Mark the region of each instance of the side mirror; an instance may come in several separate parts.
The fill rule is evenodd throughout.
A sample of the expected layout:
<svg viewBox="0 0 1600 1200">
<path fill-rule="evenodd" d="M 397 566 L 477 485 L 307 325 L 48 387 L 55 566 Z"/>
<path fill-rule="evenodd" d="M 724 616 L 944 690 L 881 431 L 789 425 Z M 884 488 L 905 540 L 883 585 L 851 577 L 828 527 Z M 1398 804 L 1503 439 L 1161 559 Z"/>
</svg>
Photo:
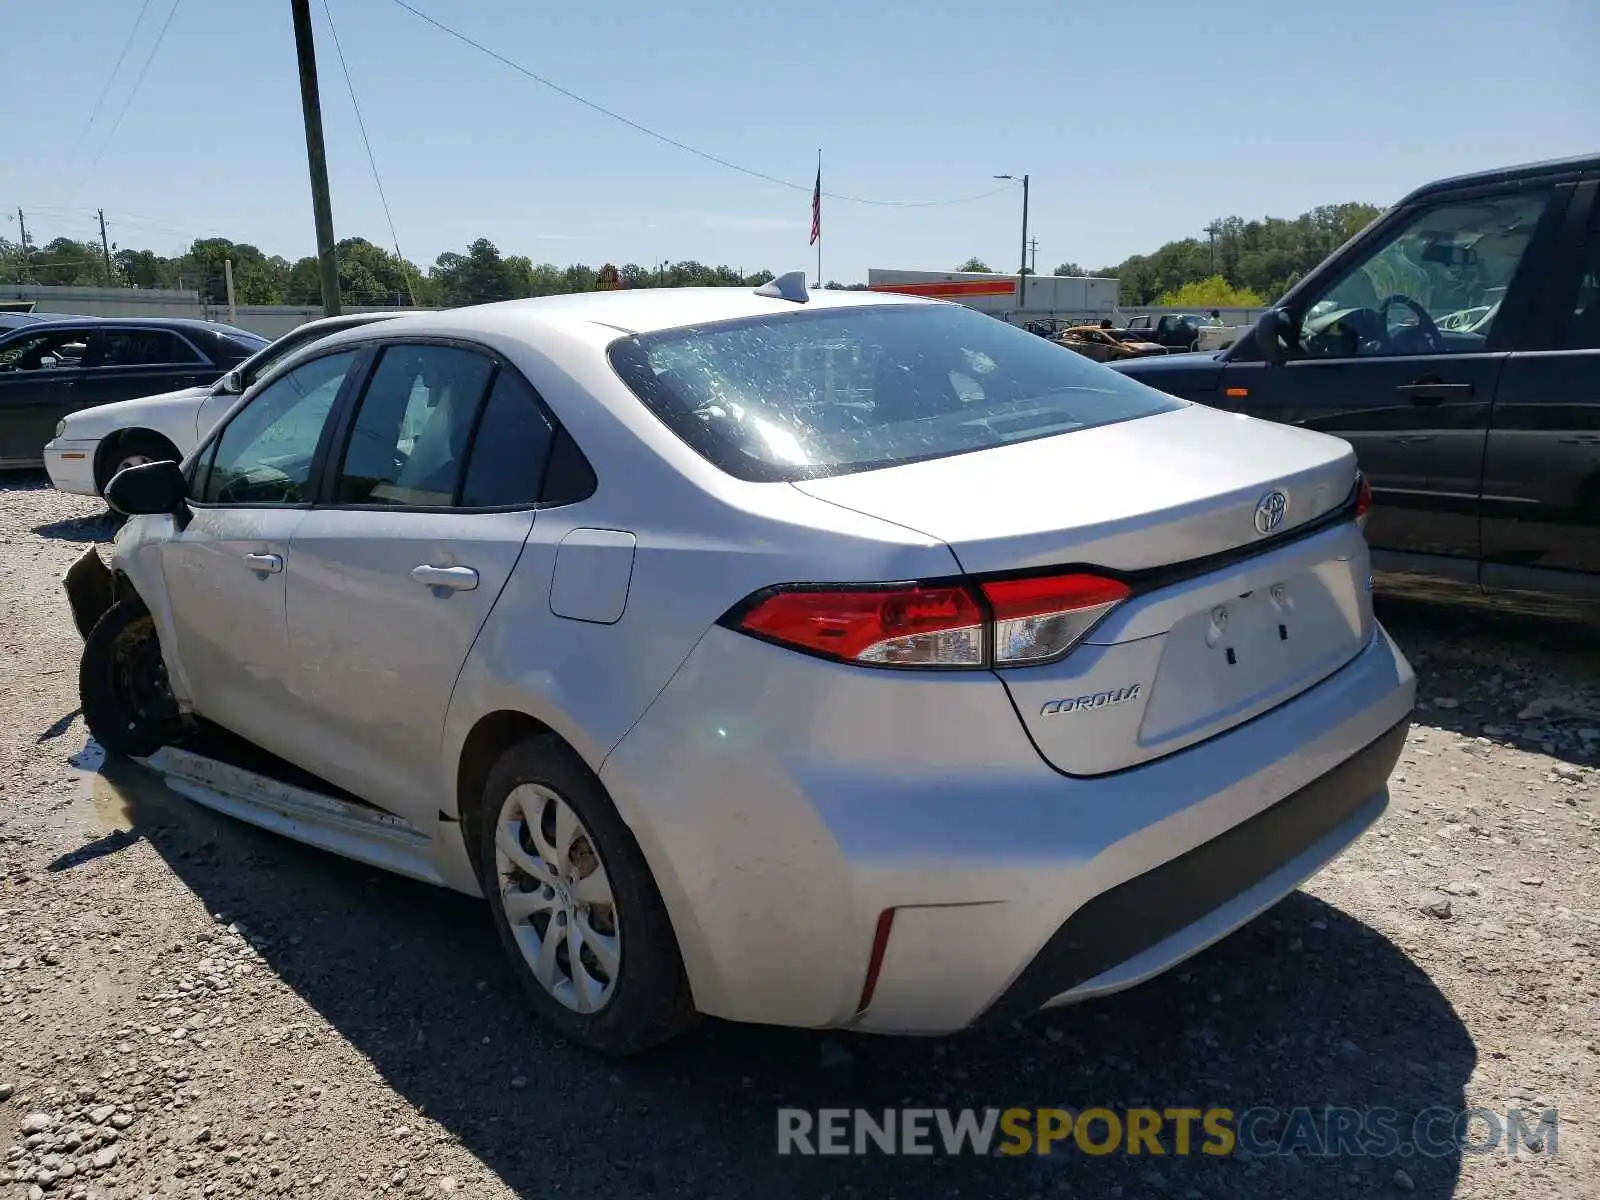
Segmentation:
<svg viewBox="0 0 1600 1200">
<path fill-rule="evenodd" d="M 230 370 L 219 381 L 218 390 L 224 394 L 235 395 L 242 394 L 244 387 L 242 378 L 238 370 Z"/>
<path fill-rule="evenodd" d="M 1254 326 L 1255 342 L 1263 360 L 1272 365 L 1282 365 L 1288 358 L 1288 343 L 1294 339 L 1295 324 L 1289 313 L 1280 308 L 1269 308 L 1257 320 Z"/>
<path fill-rule="evenodd" d="M 178 462 L 167 460 L 127 467 L 117 473 L 106 487 L 104 494 L 106 500 L 115 511 L 126 516 L 153 514 L 177 514 L 186 506 L 186 482 Z"/>
</svg>

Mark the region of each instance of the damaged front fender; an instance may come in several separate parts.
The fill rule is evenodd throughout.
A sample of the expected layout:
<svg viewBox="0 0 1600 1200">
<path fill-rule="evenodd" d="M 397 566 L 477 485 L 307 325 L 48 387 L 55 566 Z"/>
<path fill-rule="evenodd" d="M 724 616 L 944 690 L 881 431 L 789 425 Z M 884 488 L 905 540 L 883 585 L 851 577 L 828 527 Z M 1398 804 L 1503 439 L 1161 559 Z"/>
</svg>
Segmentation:
<svg viewBox="0 0 1600 1200">
<path fill-rule="evenodd" d="M 86 639 L 100 618 L 115 601 L 115 578 L 100 558 L 97 549 L 91 546 L 65 573 L 62 583 L 67 595 L 74 622 L 81 637 Z"/>
</svg>

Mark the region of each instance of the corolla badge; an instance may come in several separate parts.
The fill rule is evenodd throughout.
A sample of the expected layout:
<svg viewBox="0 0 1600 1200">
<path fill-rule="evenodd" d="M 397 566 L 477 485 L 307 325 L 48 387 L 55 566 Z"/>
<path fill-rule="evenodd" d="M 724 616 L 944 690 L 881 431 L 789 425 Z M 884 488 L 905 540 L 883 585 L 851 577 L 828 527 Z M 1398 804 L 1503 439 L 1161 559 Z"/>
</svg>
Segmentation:
<svg viewBox="0 0 1600 1200">
<path fill-rule="evenodd" d="M 1254 522 L 1257 533 L 1264 535 L 1272 533 L 1280 528 L 1285 518 L 1289 502 L 1286 494 L 1280 490 L 1274 490 L 1262 496 L 1255 505 Z"/>
<path fill-rule="evenodd" d="M 1039 711 L 1042 716 L 1070 714 L 1119 704 L 1139 698 L 1143 684 L 1136 683 L 1086 695 L 1051 700 L 1044 703 Z"/>
</svg>

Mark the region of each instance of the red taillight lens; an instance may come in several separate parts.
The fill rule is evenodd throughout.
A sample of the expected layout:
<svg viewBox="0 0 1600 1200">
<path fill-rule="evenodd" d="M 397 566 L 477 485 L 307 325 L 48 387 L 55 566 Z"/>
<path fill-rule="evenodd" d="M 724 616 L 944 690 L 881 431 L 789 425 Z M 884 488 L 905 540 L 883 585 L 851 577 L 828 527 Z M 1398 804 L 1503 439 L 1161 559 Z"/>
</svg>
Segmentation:
<svg viewBox="0 0 1600 1200">
<path fill-rule="evenodd" d="M 1364 473 L 1358 472 L 1356 484 L 1357 491 L 1355 515 L 1358 520 L 1365 518 L 1372 504 L 1372 490 L 1369 482 Z"/>
<path fill-rule="evenodd" d="M 737 621 L 738 629 L 774 642 L 845 661 L 884 666 L 923 667 L 966 667 L 1020 665 L 1049 661 L 1065 653 L 1099 620 L 1131 594 L 1128 587 L 1118 581 L 1088 574 L 993 581 L 978 584 L 992 612 L 992 622 L 986 618 L 973 591 L 962 585 L 878 587 L 808 587 L 774 591 L 758 599 Z"/>
<path fill-rule="evenodd" d="M 984 660 L 984 621 L 976 602 L 963 586 L 920 587 L 909 586 L 889 589 L 821 589 L 774 592 L 761 600 L 738 622 L 743 630 L 793 647 L 849 661 L 896 666 L 980 666 Z"/>
<path fill-rule="evenodd" d="M 997 581 L 981 584 L 994 616 L 994 660 L 996 665 L 1017 665 L 1053 659 L 1063 654 L 1108 613 L 1132 593 L 1125 583 L 1087 573 Z"/>
</svg>

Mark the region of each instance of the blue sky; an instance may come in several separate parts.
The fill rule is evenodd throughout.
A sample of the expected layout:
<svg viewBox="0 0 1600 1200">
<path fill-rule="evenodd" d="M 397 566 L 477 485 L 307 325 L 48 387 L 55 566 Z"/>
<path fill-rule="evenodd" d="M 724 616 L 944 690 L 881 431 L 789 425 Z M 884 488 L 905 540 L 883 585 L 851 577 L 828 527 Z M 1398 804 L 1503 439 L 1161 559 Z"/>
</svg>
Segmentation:
<svg viewBox="0 0 1600 1200">
<path fill-rule="evenodd" d="M 569 89 L 684 142 L 802 187 L 792 191 L 713 165 L 598 115 L 428 26 L 390 0 L 330 0 L 406 256 L 423 263 L 480 235 L 536 261 L 642 263 L 691 258 L 746 268 L 813 269 L 808 200 L 818 146 L 824 149 L 824 190 L 893 201 L 942 201 L 1002 188 L 993 174 L 1030 172 L 1040 270 L 1071 259 L 1093 269 L 1200 230 L 1213 215 L 1292 215 L 1323 201 L 1387 201 L 1438 175 L 1600 149 L 1600 4 L 1593 0 L 1394 0 L 1070 3 L 1065 0 L 815 0 L 735 4 L 725 0 L 410 0 L 418 7 Z M 7 115 L 0 208 L 24 208 L 34 240 L 95 234 L 94 209 L 104 207 L 115 242 L 172 253 L 195 236 L 226 235 L 293 258 L 312 252 L 314 239 L 288 0 L 182 0 L 140 89 L 123 108 L 173 0 L 151 0 L 118 75 L 111 74 L 144 0 L 0 0 L 9 37 L 0 100 Z M 824 275 L 862 280 L 869 266 L 946 269 L 975 253 L 1003 271 L 1017 267 L 1021 195 L 1005 189 L 985 199 L 946 207 L 892 208 L 824 199 Z M 337 235 L 390 240 L 320 0 L 313 0 Z M 105 104 L 83 132 L 109 78 Z"/>
</svg>

